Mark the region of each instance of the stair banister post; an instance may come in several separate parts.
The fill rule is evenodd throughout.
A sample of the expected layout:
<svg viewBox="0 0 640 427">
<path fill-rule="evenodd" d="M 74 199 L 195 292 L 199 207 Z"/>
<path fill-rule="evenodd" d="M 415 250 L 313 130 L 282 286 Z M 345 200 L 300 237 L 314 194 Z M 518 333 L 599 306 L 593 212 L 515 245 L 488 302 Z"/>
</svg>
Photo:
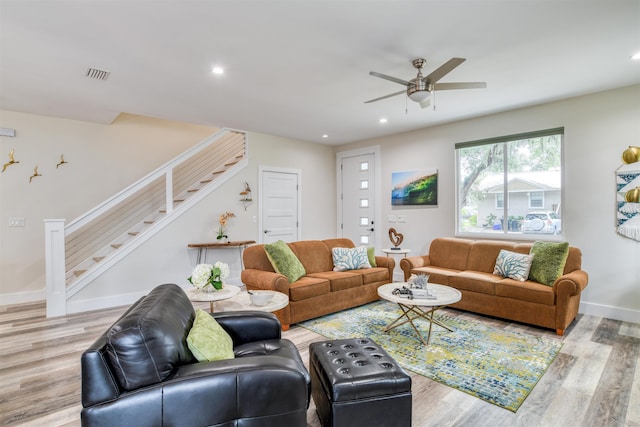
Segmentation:
<svg viewBox="0 0 640 427">
<path fill-rule="evenodd" d="M 65 240 L 64 219 L 45 219 L 45 255 L 46 299 L 46 316 L 51 317 L 62 316 L 66 314 L 66 292 L 65 269 Z"/>
<path fill-rule="evenodd" d="M 174 198 L 173 193 L 173 166 L 167 167 L 165 175 L 166 175 L 166 215 L 170 214 L 173 209 L 173 202 Z"/>
</svg>

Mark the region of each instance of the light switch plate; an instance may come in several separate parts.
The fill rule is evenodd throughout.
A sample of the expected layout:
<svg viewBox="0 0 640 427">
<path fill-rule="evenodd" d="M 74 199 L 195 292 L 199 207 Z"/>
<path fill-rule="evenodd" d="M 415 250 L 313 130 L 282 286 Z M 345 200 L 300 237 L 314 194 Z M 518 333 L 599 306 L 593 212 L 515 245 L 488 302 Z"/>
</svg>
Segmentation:
<svg viewBox="0 0 640 427">
<path fill-rule="evenodd" d="M 25 225 L 25 218 L 23 217 L 10 217 L 9 220 L 9 227 L 24 227 Z"/>
<path fill-rule="evenodd" d="M 406 215 L 398 215 L 397 218 L 398 223 L 406 223 Z"/>
<path fill-rule="evenodd" d="M 398 220 L 397 219 L 396 215 L 388 215 L 388 222 L 390 223 L 394 223 Z"/>
</svg>

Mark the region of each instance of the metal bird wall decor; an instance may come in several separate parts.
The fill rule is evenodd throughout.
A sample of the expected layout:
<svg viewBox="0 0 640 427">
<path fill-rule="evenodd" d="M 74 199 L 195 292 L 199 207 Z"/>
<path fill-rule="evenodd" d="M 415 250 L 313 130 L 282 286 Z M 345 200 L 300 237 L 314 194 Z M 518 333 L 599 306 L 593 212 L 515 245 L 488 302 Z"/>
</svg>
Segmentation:
<svg viewBox="0 0 640 427">
<path fill-rule="evenodd" d="M 29 183 L 31 183 L 33 178 L 38 177 L 43 175 L 38 172 L 38 166 L 36 165 L 34 169 L 34 173 L 29 179 Z"/>
<path fill-rule="evenodd" d="M 64 160 L 64 156 L 63 153 L 60 157 L 60 162 L 56 165 L 56 169 L 61 165 L 68 164 L 69 162 Z"/>
<path fill-rule="evenodd" d="M 20 162 L 15 160 L 14 157 L 14 149 L 12 149 L 9 154 L 9 162 L 4 164 L 1 172 L 3 172 L 10 166 L 17 163 L 21 163 Z"/>
</svg>

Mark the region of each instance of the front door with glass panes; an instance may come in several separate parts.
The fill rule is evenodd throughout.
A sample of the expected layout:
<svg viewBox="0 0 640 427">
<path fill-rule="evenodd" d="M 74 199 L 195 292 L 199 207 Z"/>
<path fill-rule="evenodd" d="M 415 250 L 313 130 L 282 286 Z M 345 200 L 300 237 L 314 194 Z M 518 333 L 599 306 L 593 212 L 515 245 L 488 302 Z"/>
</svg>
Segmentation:
<svg viewBox="0 0 640 427">
<path fill-rule="evenodd" d="M 375 205 L 375 190 L 374 186 L 375 166 L 374 162 L 375 158 L 373 153 L 348 157 L 343 157 L 341 165 L 342 213 L 342 236 L 350 239 L 358 246 L 375 246 L 375 223 L 374 219 Z"/>
</svg>

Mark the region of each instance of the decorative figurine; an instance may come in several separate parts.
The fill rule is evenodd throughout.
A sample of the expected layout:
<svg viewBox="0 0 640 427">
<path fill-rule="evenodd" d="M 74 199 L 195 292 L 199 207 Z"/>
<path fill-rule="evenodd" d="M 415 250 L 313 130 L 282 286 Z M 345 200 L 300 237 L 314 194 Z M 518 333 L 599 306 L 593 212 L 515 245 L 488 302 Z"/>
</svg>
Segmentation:
<svg viewBox="0 0 640 427">
<path fill-rule="evenodd" d="M 394 246 L 394 247 L 390 249 L 394 250 L 400 250 L 402 249 L 398 246 L 402 243 L 403 239 L 403 234 L 397 233 L 395 229 L 396 228 L 390 228 L 389 231 L 389 237 L 391 241 L 391 242 Z"/>
<path fill-rule="evenodd" d="M 29 179 L 29 183 L 31 183 L 33 178 L 38 177 L 43 175 L 39 173 L 38 172 L 38 166 L 36 165 L 34 169 L 34 173 Z"/>
<path fill-rule="evenodd" d="M 61 155 L 60 158 L 60 162 L 56 165 L 56 169 L 61 165 L 67 164 L 70 162 L 65 161 L 64 156 L 65 155 Z"/>
<path fill-rule="evenodd" d="M 15 161 L 14 156 L 14 149 L 12 149 L 9 154 L 9 162 L 4 164 L 3 168 L 1 172 L 3 172 L 10 166 L 17 163 L 21 163 L 19 161 Z"/>
</svg>

